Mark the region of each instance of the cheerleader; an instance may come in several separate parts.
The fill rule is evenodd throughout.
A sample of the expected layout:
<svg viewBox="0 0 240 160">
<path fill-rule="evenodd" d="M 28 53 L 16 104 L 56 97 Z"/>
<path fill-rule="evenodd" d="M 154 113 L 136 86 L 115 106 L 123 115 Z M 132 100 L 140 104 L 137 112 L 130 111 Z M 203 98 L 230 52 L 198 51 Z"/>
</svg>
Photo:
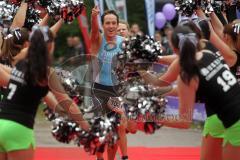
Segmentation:
<svg viewBox="0 0 240 160">
<path fill-rule="evenodd" d="M 41 27 L 35 26 L 30 36 L 30 45 L 28 49 L 26 59 L 19 61 L 13 69 L 9 69 L 1 65 L 1 80 L 0 82 L 2 86 L 7 86 L 7 91 L 2 102 L 0 104 L 0 159 L 5 160 L 9 159 L 16 160 L 33 160 L 34 154 L 35 142 L 33 128 L 37 109 L 41 99 L 45 97 L 50 89 L 61 106 L 68 112 L 70 117 L 78 123 L 83 129 L 88 130 L 90 125 L 84 120 L 82 115 L 75 103 L 69 98 L 58 80 L 54 70 L 49 68 L 54 48 L 54 38 L 52 33 L 48 27 Z M 48 101 L 47 96 L 44 100 Z M 56 106 L 52 108 L 54 111 Z"/>
<path fill-rule="evenodd" d="M 240 123 L 239 121 L 240 117 L 240 100 L 239 102 L 240 94 L 239 95 L 240 87 L 236 79 L 229 69 L 217 55 L 205 50 L 197 52 L 198 40 L 192 31 L 185 27 L 176 27 L 172 36 L 172 42 L 175 52 L 179 54 L 180 75 L 178 79 L 179 110 L 179 116 L 174 119 L 168 119 L 166 116 L 161 123 L 167 126 L 179 128 L 189 128 L 191 124 L 192 120 L 193 108 L 196 96 L 205 101 L 207 107 L 209 107 L 218 117 L 222 122 L 225 128 L 224 139 L 224 145 L 222 153 L 224 160 L 232 159 L 236 160 L 240 158 L 240 139 L 239 135 Z"/>
</svg>

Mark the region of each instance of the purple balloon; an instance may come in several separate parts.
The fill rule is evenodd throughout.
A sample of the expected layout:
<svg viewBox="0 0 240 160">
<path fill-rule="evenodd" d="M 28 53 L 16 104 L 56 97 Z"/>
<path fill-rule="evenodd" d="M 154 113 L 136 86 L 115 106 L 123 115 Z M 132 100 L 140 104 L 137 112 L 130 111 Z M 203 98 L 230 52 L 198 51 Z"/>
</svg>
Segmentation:
<svg viewBox="0 0 240 160">
<path fill-rule="evenodd" d="M 167 20 L 171 20 L 175 17 L 176 13 L 175 6 L 172 4 L 170 3 L 168 3 L 164 5 L 162 11 L 165 16 Z"/>
<path fill-rule="evenodd" d="M 163 28 L 166 22 L 166 19 L 163 13 L 161 12 L 157 12 L 155 16 L 155 24 L 158 29 L 159 29 Z"/>
</svg>

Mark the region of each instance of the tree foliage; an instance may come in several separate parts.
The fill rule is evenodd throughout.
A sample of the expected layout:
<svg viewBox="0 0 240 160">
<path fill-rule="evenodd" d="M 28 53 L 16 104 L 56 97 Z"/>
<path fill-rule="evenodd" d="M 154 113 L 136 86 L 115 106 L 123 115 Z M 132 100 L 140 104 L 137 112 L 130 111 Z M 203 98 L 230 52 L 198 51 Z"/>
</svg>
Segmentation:
<svg viewBox="0 0 240 160">
<path fill-rule="evenodd" d="M 131 27 L 131 24 L 135 23 L 139 24 L 141 30 L 145 33 L 146 33 L 147 29 L 147 23 L 145 9 L 145 4 L 144 0 L 126 0 L 127 5 L 128 21 Z"/>
</svg>

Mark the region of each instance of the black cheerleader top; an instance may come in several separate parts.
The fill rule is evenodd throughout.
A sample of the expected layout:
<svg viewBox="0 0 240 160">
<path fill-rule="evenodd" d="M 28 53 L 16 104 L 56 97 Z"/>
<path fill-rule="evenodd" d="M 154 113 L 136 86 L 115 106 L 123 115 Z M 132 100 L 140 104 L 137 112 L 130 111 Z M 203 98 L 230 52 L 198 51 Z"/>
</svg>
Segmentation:
<svg viewBox="0 0 240 160">
<path fill-rule="evenodd" d="M 219 52 L 219 50 L 215 47 L 213 46 L 211 42 L 207 41 L 204 41 L 205 45 L 203 49 L 203 50 L 207 50 L 213 53 L 216 57 L 217 58 L 223 62 L 223 64 L 224 62 L 225 64 L 224 59 Z M 205 106 L 207 105 L 204 100 L 205 98 L 202 97 L 205 95 L 199 95 L 197 91 L 196 98 L 196 102 L 201 103 L 205 103 Z M 211 108 L 212 107 L 204 107 L 206 108 L 206 113 L 208 118 L 209 117 L 215 114 L 216 113 L 212 111 Z"/>
<path fill-rule="evenodd" d="M 5 93 L 4 98 L 0 103 L 0 119 L 5 119 L 14 121 L 19 123 L 27 127 L 32 129 L 34 125 L 34 121 L 38 107 L 40 103 L 42 98 L 47 94 L 49 89 L 48 86 L 33 85 L 31 82 L 26 82 L 24 78 L 24 71 L 26 68 L 26 62 L 24 61 L 20 61 L 12 71 L 11 73 L 11 77 Z"/>
<path fill-rule="evenodd" d="M 226 65 L 217 54 L 213 54 L 208 52 L 203 52 L 203 56 L 197 63 L 199 71 L 198 75 L 199 79 L 199 84 L 197 92 L 198 96 L 206 105 L 206 111 L 208 107 L 212 112 L 216 114 L 223 123 L 226 128 L 230 127 L 232 125 L 240 119 L 240 86 L 235 76 L 234 76 Z"/>
<path fill-rule="evenodd" d="M 238 81 L 239 84 L 240 82 L 240 53 L 234 50 L 234 52 L 235 52 L 237 56 L 237 60 L 235 64 L 235 65 L 230 68 L 231 72 L 235 75 Z"/>
</svg>

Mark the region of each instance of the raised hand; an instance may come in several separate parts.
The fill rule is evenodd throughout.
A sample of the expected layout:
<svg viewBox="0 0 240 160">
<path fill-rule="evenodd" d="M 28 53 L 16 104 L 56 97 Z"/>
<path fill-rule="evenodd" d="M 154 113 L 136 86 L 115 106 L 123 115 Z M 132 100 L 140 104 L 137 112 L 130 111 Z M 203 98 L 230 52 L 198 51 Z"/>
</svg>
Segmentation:
<svg viewBox="0 0 240 160">
<path fill-rule="evenodd" d="M 94 17 L 99 15 L 100 14 L 100 10 L 98 6 L 95 6 L 92 10 L 92 16 Z"/>
</svg>

